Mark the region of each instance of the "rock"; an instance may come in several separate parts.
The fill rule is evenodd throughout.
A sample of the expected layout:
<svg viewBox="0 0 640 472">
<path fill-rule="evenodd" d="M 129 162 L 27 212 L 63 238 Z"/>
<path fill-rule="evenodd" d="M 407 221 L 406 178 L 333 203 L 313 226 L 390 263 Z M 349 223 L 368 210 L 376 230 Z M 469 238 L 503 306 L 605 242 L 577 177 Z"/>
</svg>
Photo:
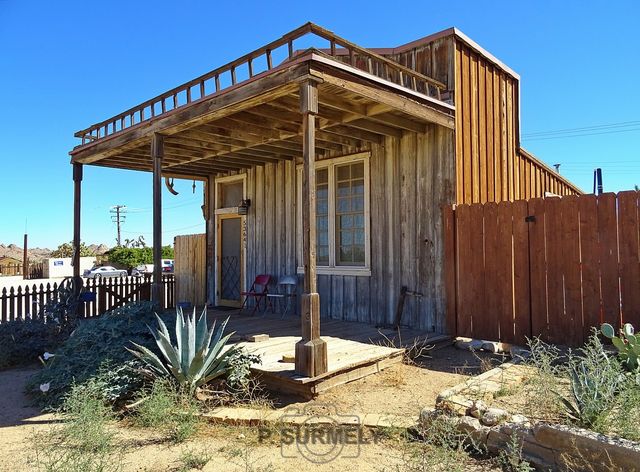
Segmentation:
<svg viewBox="0 0 640 472">
<path fill-rule="evenodd" d="M 519 360 L 527 359 L 530 355 L 530 351 L 525 348 L 518 346 L 512 345 L 509 351 L 509 352 L 512 359 Z"/>
<path fill-rule="evenodd" d="M 487 341 L 488 342 L 483 342 L 481 349 L 484 351 L 492 353 L 498 353 L 502 351 L 500 348 L 499 344 L 500 343 Z"/>
<path fill-rule="evenodd" d="M 477 419 L 481 418 L 487 410 L 487 406 L 484 402 L 480 400 L 476 400 L 466 411 L 466 415 L 470 416 Z"/>
<path fill-rule="evenodd" d="M 462 339 L 455 342 L 455 347 L 462 350 L 468 350 L 472 351 L 482 349 L 483 341 L 474 339 L 470 340 L 462 340 Z"/>
<path fill-rule="evenodd" d="M 439 410 L 434 409 L 432 408 L 426 407 L 421 410 L 420 414 L 419 419 L 420 424 L 428 424 L 442 414 Z"/>
<path fill-rule="evenodd" d="M 511 423 L 513 423 L 521 425 L 526 425 L 530 423 L 528 418 L 523 415 L 517 414 L 515 414 L 510 416 L 509 421 Z"/>
<path fill-rule="evenodd" d="M 488 426 L 493 426 L 498 424 L 506 420 L 510 415 L 504 410 L 497 408 L 488 408 L 482 416 L 481 421 L 483 425 Z"/>
</svg>

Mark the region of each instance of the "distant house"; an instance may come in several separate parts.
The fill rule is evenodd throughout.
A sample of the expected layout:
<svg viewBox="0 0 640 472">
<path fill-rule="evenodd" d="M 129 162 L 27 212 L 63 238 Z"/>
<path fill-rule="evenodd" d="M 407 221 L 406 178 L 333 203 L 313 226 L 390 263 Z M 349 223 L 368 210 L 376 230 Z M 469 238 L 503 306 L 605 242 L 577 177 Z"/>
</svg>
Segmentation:
<svg viewBox="0 0 640 472">
<path fill-rule="evenodd" d="M 385 325 L 393 323 L 402 287 L 422 295 L 407 300 L 401 323 L 428 332 L 446 332 L 442 207 L 453 204 L 509 201 L 544 196 L 546 191 L 563 196 L 582 192 L 520 146 L 520 76 L 454 27 L 398 47 L 368 49 L 356 45 L 316 25 L 310 23 L 226 65 L 76 133 L 83 142 L 71 151 L 76 189 L 76 244 L 80 239 L 80 186 L 83 164 L 154 172 L 154 247 L 161 246 L 161 177 L 195 179 L 206 182 L 205 217 L 207 221 L 206 268 L 209 304 L 236 306 L 258 274 L 285 275 L 300 274 L 303 309 L 303 341 L 317 337 L 315 316 Z M 304 50 L 298 50 L 295 42 L 305 35 Z"/>
<path fill-rule="evenodd" d="M 21 275 L 22 271 L 22 261 L 18 259 L 7 256 L 0 256 L 0 275 Z"/>
</svg>

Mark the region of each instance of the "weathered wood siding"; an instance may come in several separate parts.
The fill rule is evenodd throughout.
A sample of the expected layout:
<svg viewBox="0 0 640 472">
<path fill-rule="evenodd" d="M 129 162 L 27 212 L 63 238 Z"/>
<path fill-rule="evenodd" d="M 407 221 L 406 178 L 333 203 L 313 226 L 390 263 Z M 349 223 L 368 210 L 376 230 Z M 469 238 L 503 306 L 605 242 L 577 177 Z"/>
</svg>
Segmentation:
<svg viewBox="0 0 640 472">
<path fill-rule="evenodd" d="M 518 154 L 520 161 L 520 187 L 521 193 L 519 199 L 526 199 L 543 197 L 546 192 L 550 192 L 560 196 L 569 195 L 573 195 L 581 193 L 579 189 L 554 171 L 551 171 L 548 167 L 522 148 L 520 148 Z"/>
<path fill-rule="evenodd" d="M 520 148 L 519 137 L 519 80 L 458 39 L 455 48 L 455 72 L 456 78 L 455 93 L 456 115 L 456 173 L 457 187 L 456 198 L 458 203 L 477 203 L 496 202 L 541 197 L 547 192 L 563 195 L 580 193 L 578 189 L 545 165 Z"/>
<path fill-rule="evenodd" d="M 318 275 L 318 290 L 320 294 L 322 318 L 350 320 L 376 324 L 392 323 L 401 287 L 405 285 L 411 290 L 424 293 L 423 299 L 407 297 L 402 323 L 413 327 L 439 332 L 445 331 L 445 316 L 443 280 L 443 245 L 441 207 L 455 201 L 453 132 L 434 126 L 426 134 L 407 133 L 400 139 L 387 137 L 382 145 L 372 144 L 370 162 L 371 276 Z M 296 273 L 296 170 L 293 160 L 247 170 L 247 197 L 253 202 L 246 220 L 246 280 L 249 285 L 258 273 L 268 273 L 277 277 Z"/>
<path fill-rule="evenodd" d="M 206 287 L 206 234 L 195 234 L 191 235 L 176 236 L 174 239 L 174 265 L 175 287 L 175 298 L 177 302 L 189 302 L 196 306 L 200 306 L 205 304 L 207 300 Z"/>
</svg>

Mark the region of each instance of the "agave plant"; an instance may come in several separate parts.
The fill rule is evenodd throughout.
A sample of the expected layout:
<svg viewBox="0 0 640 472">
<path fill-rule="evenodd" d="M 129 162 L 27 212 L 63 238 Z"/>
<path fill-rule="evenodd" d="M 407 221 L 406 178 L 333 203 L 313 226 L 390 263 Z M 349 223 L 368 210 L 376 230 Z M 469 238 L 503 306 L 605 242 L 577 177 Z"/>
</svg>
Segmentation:
<svg viewBox="0 0 640 472">
<path fill-rule="evenodd" d="M 620 330 L 620 335 L 616 336 L 613 326 L 608 323 L 604 323 L 601 327 L 601 333 L 606 337 L 610 339 L 618 351 L 620 359 L 628 370 L 633 371 L 637 370 L 639 366 L 640 350 L 640 337 L 636 336 L 633 327 L 630 323 L 626 323 Z"/>
<path fill-rule="evenodd" d="M 197 387 L 225 374 L 230 369 L 230 361 L 240 348 L 233 346 L 228 349 L 223 349 L 227 341 L 234 333 L 223 335 L 229 318 L 223 322 L 216 328 L 216 323 L 209 329 L 207 325 L 206 307 L 196 322 L 195 307 L 192 315 L 184 316 L 181 307 L 176 312 L 175 336 L 177 345 L 173 346 L 167 327 L 160 317 L 156 314 L 159 327 L 156 331 L 149 327 L 163 359 L 147 348 L 132 342 L 136 349 L 127 349 L 148 366 L 153 374 L 162 377 L 173 377 L 184 388 L 193 393 Z"/>
</svg>

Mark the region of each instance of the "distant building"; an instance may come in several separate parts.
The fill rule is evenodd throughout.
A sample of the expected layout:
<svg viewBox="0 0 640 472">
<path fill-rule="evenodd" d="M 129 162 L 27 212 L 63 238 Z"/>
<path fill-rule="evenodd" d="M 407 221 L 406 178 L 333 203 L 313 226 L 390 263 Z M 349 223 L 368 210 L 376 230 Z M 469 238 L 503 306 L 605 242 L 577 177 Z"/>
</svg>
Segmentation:
<svg viewBox="0 0 640 472">
<path fill-rule="evenodd" d="M 7 256 L 0 256 L 0 275 L 22 275 L 22 261 L 18 259 Z"/>
</svg>

